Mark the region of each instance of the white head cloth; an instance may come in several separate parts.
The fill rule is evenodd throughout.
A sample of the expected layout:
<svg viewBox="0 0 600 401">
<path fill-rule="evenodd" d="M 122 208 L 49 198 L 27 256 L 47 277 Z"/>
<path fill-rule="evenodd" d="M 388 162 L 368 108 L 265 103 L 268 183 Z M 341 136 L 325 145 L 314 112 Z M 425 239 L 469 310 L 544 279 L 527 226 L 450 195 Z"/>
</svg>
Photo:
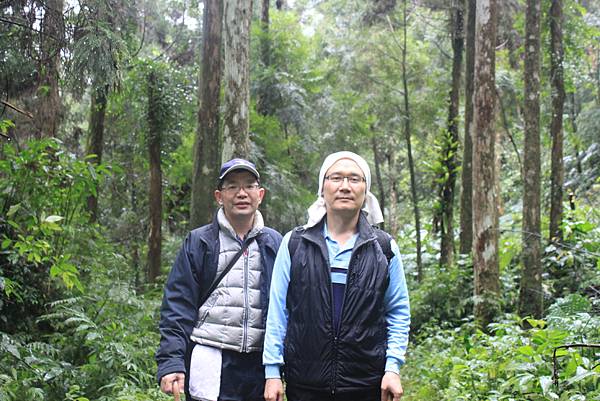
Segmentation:
<svg viewBox="0 0 600 401">
<path fill-rule="evenodd" d="M 325 201 L 322 195 L 323 186 L 325 174 L 330 167 L 338 161 L 342 159 L 349 159 L 355 162 L 363 172 L 366 180 L 366 195 L 362 210 L 366 213 L 367 221 L 372 225 L 383 223 L 383 215 L 376 197 L 370 192 L 371 182 L 371 176 L 370 169 L 366 161 L 360 156 L 352 152 L 346 151 L 342 151 L 331 154 L 325 158 L 319 173 L 319 188 L 317 193 L 318 197 L 316 201 L 308 208 L 308 221 L 305 227 L 312 227 L 322 220 L 326 213 Z"/>
</svg>

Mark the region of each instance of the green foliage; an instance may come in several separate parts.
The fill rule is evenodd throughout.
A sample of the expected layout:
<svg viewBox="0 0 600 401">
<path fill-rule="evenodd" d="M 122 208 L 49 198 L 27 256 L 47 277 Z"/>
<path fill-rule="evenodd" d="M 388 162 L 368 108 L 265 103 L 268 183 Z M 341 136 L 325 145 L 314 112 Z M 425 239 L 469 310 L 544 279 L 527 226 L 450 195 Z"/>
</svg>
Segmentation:
<svg viewBox="0 0 600 401">
<path fill-rule="evenodd" d="M 51 325 L 57 330 L 42 342 L 31 336 L 10 336 L 0 332 L 0 399 L 9 400 L 31 399 L 36 400 L 97 400 L 101 401 L 116 400 L 169 400 L 166 395 L 160 394 L 155 382 L 153 353 L 158 342 L 158 334 L 155 329 L 158 307 L 155 292 L 148 298 L 138 296 L 126 285 L 114 285 L 108 277 L 103 277 L 104 285 L 94 290 L 92 295 L 80 296 L 50 303 L 50 313 L 41 317 L 40 321 Z"/>
<path fill-rule="evenodd" d="M 441 329 L 433 325 L 422 331 L 417 341 L 418 345 L 409 353 L 410 367 L 403 371 L 403 382 L 407 391 L 404 398 L 411 400 L 573 400 L 594 399 L 600 395 L 600 370 L 593 350 L 582 348 L 573 348 L 557 351 L 559 385 L 555 386 L 552 381 L 553 364 L 552 357 L 554 348 L 572 342 L 597 343 L 600 339 L 600 318 L 590 314 L 589 302 L 583 302 L 581 296 L 572 296 L 558 301 L 551 308 L 546 320 L 528 321 L 534 327 L 529 330 L 522 330 L 520 319 L 512 316 L 490 326 L 492 334 L 485 334 L 468 323 L 457 329 Z"/>
<path fill-rule="evenodd" d="M 16 125 L 10 120 L 6 119 L 1 119 L 0 122 L 0 133 L 3 133 L 1 134 L 6 135 L 8 131 L 8 129 L 12 128 Z"/>
<path fill-rule="evenodd" d="M 583 206 L 574 211 L 567 209 L 563 223 L 564 241 L 560 244 L 551 244 L 546 247 L 544 261 L 545 267 L 552 279 L 550 283 L 553 295 L 562 296 L 572 292 L 583 291 L 596 285 L 600 263 L 600 225 L 589 218 L 595 213 L 593 209 Z"/>
<path fill-rule="evenodd" d="M 95 184 L 109 173 L 105 166 L 93 166 L 86 162 L 73 159 L 73 155 L 63 151 L 58 140 L 30 141 L 23 150 L 9 144 L 4 147 L 4 159 L 0 161 L 0 208 L 3 212 L 0 218 L 1 235 L 0 278 L 2 292 L 0 300 L 0 327 L 14 328 L 25 326 L 43 309 L 43 304 L 55 296 L 60 281 L 69 289 L 83 290 L 75 257 L 76 250 L 73 246 L 76 242 L 77 228 L 87 224 L 87 214 L 83 209 L 87 196 L 94 193 Z M 14 321 L 11 316 L 24 316 L 22 320 Z"/>
<path fill-rule="evenodd" d="M 470 295 L 473 291 L 472 265 L 469 259 L 464 258 L 458 260 L 457 264 L 447 267 L 439 267 L 435 265 L 430 269 L 425 270 L 424 277 L 415 289 L 410 292 L 411 308 L 411 331 L 419 333 L 426 325 L 438 324 L 445 328 L 454 325 L 459 325 L 472 313 L 473 303 Z"/>
<path fill-rule="evenodd" d="M 130 2 L 115 0 L 105 2 L 101 1 L 87 0 L 79 3 L 79 8 L 77 14 L 73 11 L 67 14 L 67 20 L 74 32 L 74 40 L 69 43 L 69 53 L 70 57 L 67 61 L 69 82 L 75 93 L 81 94 L 89 84 L 90 77 L 94 88 L 109 88 L 113 89 L 119 87 L 122 77 L 123 66 L 128 63 L 131 49 L 135 44 L 130 37 L 137 28 L 135 19 L 136 13 Z"/>
</svg>

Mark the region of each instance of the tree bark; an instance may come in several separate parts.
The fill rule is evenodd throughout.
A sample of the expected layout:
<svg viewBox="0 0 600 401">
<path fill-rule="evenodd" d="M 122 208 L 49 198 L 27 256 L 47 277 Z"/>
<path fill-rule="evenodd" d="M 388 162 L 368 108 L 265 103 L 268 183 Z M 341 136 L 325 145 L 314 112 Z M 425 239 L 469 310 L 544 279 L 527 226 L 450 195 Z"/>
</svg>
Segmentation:
<svg viewBox="0 0 600 401">
<path fill-rule="evenodd" d="M 64 30 L 63 8 L 64 4 L 64 0 L 46 0 L 44 10 L 44 16 L 42 22 L 42 31 L 40 47 L 41 48 L 40 79 L 37 91 L 36 137 L 52 137 L 56 136 L 60 122 L 62 113 L 61 108 L 61 101 L 59 91 L 59 75 L 60 53 L 63 46 Z"/>
<path fill-rule="evenodd" d="M 224 123 L 224 144 L 223 155 L 226 160 L 232 157 L 239 157 L 248 158 L 250 149 L 249 132 L 249 104 L 250 100 L 249 89 L 249 63 L 250 29 L 252 13 L 252 0 L 224 0 L 224 66 L 225 100 Z"/>
<path fill-rule="evenodd" d="M 458 162 L 456 156 L 459 142 L 458 127 L 460 96 L 460 87 L 462 63 L 462 57 L 464 42 L 463 28 L 464 22 L 462 9 L 457 8 L 452 11 L 453 27 L 452 37 L 453 41 L 452 87 L 450 93 L 448 121 L 448 135 L 444 143 L 443 156 L 444 170 L 446 174 L 441 190 L 441 232 L 440 265 L 445 266 L 452 265 L 454 258 L 454 200 Z"/>
<path fill-rule="evenodd" d="M 389 205 L 388 222 L 387 226 L 388 228 L 388 232 L 393 233 L 398 232 L 398 221 L 397 217 L 399 213 L 398 212 L 398 190 L 396 180 L 392 178 L 389 184 Z M 387 163 L 387 168 L 390 173 L 391 178 L 398 175 L 396 164 L 394 156 L 391 152 L 385 152 L 385 159 Z"/>
<path fill-rule="evenodd" d="M 473 186 L 473 171 L 472 167 L 473 149 L 473 139 L 471 129 L 473 118 L 474 69 L 475 57 L 475 30 L 476 0 L 467 0 L 467 12 L 465 62 L 466 63 L 465 80 L 465 124 L 462 167 L 461 184 L 460 217 L 460 254 L 470 254 L 472 249 L 473 235 L 473 221 L 472 208 Z"/>
<path fill-rule="evenodd" d="M 379 201 L 383 216 L 385 222 L 385 193 L 382 176 L 381 175 L 381 158 L 379 150 L 377 144 L 377 140 L 375 134 L 371 138 L 373 154 L 374 155 L 375 177 L 377 183 L 379 194 Z M 382 223 L 381 229 L 385 229 L 385 223 Z"/>
<path fill-rule="evenodd" d="M 270 67 L 270 55 L 271 53 L 270 48 L 269 27 L 270 22 L 269 17 L 269 10 L 270 0 L 261 0 L 261 28 L 262 34 L 260 40 L 260 47 L 262 67 L 265 71 Z M 262 115 L 270 115 L 273 113 L 270 96 L 272 90 L 268 80 L 262 79 L 259 83 L 259 91 L 257 101 L 257 111 Z"/>
<path fill-rule="evenodd" d="M 88 144 L 86 154 L 95 156 L 88 158 L 90 162 L 96 165 L 101 164 L 102 159 L 104 136 L 104 125 L 107 102 L 108 86 L 92 87 Z M 90 195 L 87 199 L 88 210 L 90 214 L 90 219 L 93 223 L 98 220 L 98 200 L 100 189 L 98 185 L 94 195 Z"/>
<path fill-rule="evenodd" d="M 222 143 L 220 139 L 219 124 L 220 91 L 221 85 L 221 47 L 223 12 L 222 0 L 205 0 L 203 23 L 203 35 L 202 60 L 200 76 L 198 123 L 194 151 L 194 168 L 193 172 L 190 217 L 190 228 L 193 229 L 211 221 L 215 208 L 212 192 L 219 169 L 221 159 Z"/>
<path fill-rule="evenodd" d="M 575 95 L 575 91 L 569 93 L 570 102 L 569 113 L 569 118 L 571 125 L 572 131 L 572 135 L 576 136 L 578 132 L 577 119 L 579 115 L 579 109 Z M 583 169 L 580 157 L 579 145 L 578 141 L 574 141 L 573 145 L 575 156 L 576 165 L 576 169 L 579 175 L 583 174 Z"/>
<path fill-rule="evenodd" d="M 155 282 L 160 273 L 161 261 L 161 247 L 162 237 L 161 232 L 162 224 L 162 180 L 161 157 L 161 118 L 159 109 L 161 100 L 156 74 L 152 71 L 148 76 L 148 137 L 147 139 L 148 145 L 150 172 L 149 195 L 149 218 L 150 228 L 148 240 L 148 281 L 151 283 Z"/>
<path fill-rule="evenodd" d="M 563 206 L 564 165 L 563 160 L 563 117 L 565 97 L 563 61 L 564 56 L 562 27 L 563 23 L 562 0 L 552 0 L 550 9 L 551 55 L 552 113 L 551 131 L 552 143 L 551 170 L 551 202 L 549 236 L 551 242 L 562 242 L 563 236 L 562 228 Z"/>
<path fill-rule="evenodd" d="M 420 213 L 418 203 L 416 176 L 412 152 L 411 136 L 409 99 L 408 82 L 406 63 L 407 51 L 407 0 L 403 1 L 403 36 L 402 59 L 402 75 L 404 98 L 404 135 L 407 147 L 407 154 L 409 167 L 411 187 L 411 193 L 413 204 L 413 210 L 415 217 L 416 245 L 416 250 L 417 256 L 416 260 L 417 266 L 417 278 L 420 283 L 423 277 L 422 264 L 421 237 L 420 230 L 421 232 Z"/>
<path fill-rule="evenodd" d="M 473 98 L 474 110 L 472 130 L 473 144 L 473 242 L 474 290 L 474 315 L 477 322 L 484 328 L 492 321 L 498 311 L 499 284 L 498 245 L 498 218 L 497 207 L 495 155 L 496 132 L 495 121 L 496 106 L 495 85 L 495 55 L 497 6 L 495 0 L 481 0 L 477 1 L 474 81 L 474 93 Z"/>
<path fill-rule="evenodd" d="M 527 0 L 526 17 L 526 27 L 524 71 L 524 121 L 525 133 L 524 144 L 523 199 L 522 258 L 523 268 L 521 280 L 519 303 L 519 311 L 522 316 L 532 316 L 536 318 L 541 318 L 543 311 L 541 251 L 541 238 L 540 205 L 541 191 L 540 178 L 541 174 L 540 141 L 540 106 L 539 101 L 540 81 L 539 77 L 540 69 L 540 0 Z"/>
</svg>

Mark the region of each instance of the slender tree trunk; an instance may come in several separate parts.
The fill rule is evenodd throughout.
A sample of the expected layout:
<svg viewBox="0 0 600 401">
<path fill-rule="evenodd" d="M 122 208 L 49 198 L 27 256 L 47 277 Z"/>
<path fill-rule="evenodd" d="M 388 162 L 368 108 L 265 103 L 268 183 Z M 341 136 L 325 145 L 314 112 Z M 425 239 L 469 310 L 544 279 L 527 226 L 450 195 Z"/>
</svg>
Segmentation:
<svg viewBox="0 0 600 401">
<path fill-rule="evenodd" d="M 379 193 L 379 200 L 381 209 L 385 219 L 385 192 L 382 178 L 381 173 L 381 158 L 379 150 L 377 144 L 377 140 L 375 134 L 371 138 L 373 154 L 374 155 L 375 175 Z M 385 229 L 384 222 L 382 225 L 382 229 Z"/>
<path fill-rule="evenodd" d="M 250 100 L 249 89 L 249 63 L 250 29 L 252 13 L 252 0 L 224 0 L 224 53 L 225 57 L 224 66 L 225 100 L 224 123 L 224 158 L 237 157 L 247 158 L 250 152 L 249 129 L 249 104 Z"/>
<path fill-rule="evenodd" d="M 565 98 L 563 67 L 563 57 L 564 53 L 563 49 L 562 28 L 563 23 L 562 0 L 552 0 L 550 11 L 551 51 L 552 114 L 551 130 L 552 142 L 551 171 L 551 202 L 549 236 L 550 241 L 562 242 L 563 236 L 562 228 L 563 210 L 563 196 L 564 174 L 563 151 L 563 113 Z"/>
<path fill-rule="evenodd" d="M 398 232 L 398 223 L 397 219 L 398 213 L 398 191 L 396 183 L 396 179 L 392 178 L 391 182 L 389 186 L 389 204 L 388 223 L 387 227 L 389 232 L 393 233 Z M 391 177 L 394 177 L 398 175 L 395 162 L 394 157 L 390 152 L 385 152 L 385 159 L 387 162 L 388 170 Z"/>
<path fill-rule="evenodd" d="M 262 67 L 265 71 L 270 67 L 270 48 L 269 27 L 270 22 L 269 19 L 269 10 L 270 0 L 261 0 L 261 28 L 262 34 L 260 40 L 260 46 Z M 272 88 L 271 88 L 269 76 L 267 76 L 267 80 L 263 78 L 259 84 L 259 90 L 257 102 L 257 111 L 262 115 L 271 115 L 273 111 L 271 105 L 271 96 Z"/>
<path fill-rule="evenodd" d="M 149 131 L 147 140 L 148 144 L 150 172 L 149 201 L 149 214 L 150 230 L 148 240 L 148 281 L 151 283 L 155 282 L 160 273 L 161 261 L 161 249 L 162 237 L 161 233 L 162 219 L 162 180 L 161 157 L 161 126 L 159 106 L 161 101 L 158 86 L 157 77 L 154 72 L 150 72 L 148 76 L 148 127 Z"/>
<path fill-rule="evenodd" d="M 473 107 L 475 48 L 475 30 L 476 0 L 467 0 L 466 46 L 465 57 L 466 68 L 465 75 L 465 124 L 463 152 L 461 184 L 460 217 L 460 254 L 470 254 L 472 249 L 473 233 L 473 217 L 472 213 L 473 179 L 472 161 L 473 155 L 473 139 L 471 129 L 473 118 Z"/>
<path fill-rule="evenodd" d="M 524 72 L 524 119 L 525 125 L 523 187 L 523 217 L 522 258 L 523 268 L 520 287 L 519 310 L 521 316 L 532 316 L 536 318 L 541 318 L 543 311 L 541 251 L 541 234 L 540 211 L 541 188 L 540 127 L 540 106 L 539 101 L 540 81 L 539 77 L 540 69 L 540 0 L 527 0 Z"/>
<path fill-rule="evenodd" d="M 570 97 L 569 118 L 571 123 L 572 133 L 573 136 L 576 137 L 578 132 L 577 119 L 579 114 L 579 110 L 576 103 L 575 92 L 570 92 L 569 97 Z M 573 144 L 575 155 L 576 169 L 580 176 L 583 172 L 582 165 L 580 157 L 579 142 L 575 140 Z"/>
<path fill-rule="evenodd" d="M 61 106 L 61 101 L 59 93 L 59 76 L 60 54 L 63 44 L 64 37 L 63 0 L 46 0 L 44 10 L 44 15 L 42 23 L 41 50 L 40 82 L 37 91 L 38 102 L 36 120 L 37 137 L 52 137 L 56 136 L 60 122 L 62 113 Z"/>
<path fill-rule="evenodd" d="M 133 285 L 136 291 L 141 291 L 140 262 L 140 242 L 137 233 L 138 228 L 134 228 L 128 240 L 128 245 L 130 249 L 131 265 L 132 271 L 134 272 Z M 137 194 L 135 164 L 133 158 L 128 158 L 126 165 L 127 167 L 126 173 L 128 190 L 130 199 L 130 208 L 133 213 L 137 215 L 138 211 L 138 199 Z M 134 149 L 135 132 L 129 135 L 128 144 L 128 151 L 133 153 Z"/>
<path fill-rule="evenodd" d="M 474 317 L 484 328 L 491 322 L 498 311 L 499 285 L 498 242 L 498 218 L 497 207 L 495 155 L 496 132 L 495 121 L 496 106 L 495 85 L 495 57 L 497 8 L 495 0 L 479 0 L 477 4 L 474 82 L 474 93 L 473 98 L 474 110 L 472 130 L 473 146 L 473 244 L 474 286 Z"/>
<path fill-rule="evenodd" d="M 412 152 L 411 136 L 409 99 L 407 69 L 406 65 L 407 49 L 407 0 L 403 1 L 403 36 L 402 59 L 402 76 L 404 96 L 404 134 L 407 147 L 407 152 L 410 175 L 411 189 L 411 194 L 413 202 L 413 209 L 415 220 L 417 264 L 417 278 L 419 282 L 422 280 L 423 273 L 422 268 L 421 233 L 420 213 L 418 203 L 416 176 Z"/>
<path fill-rule="evenodd" d="M 458 166 L 457 153 L 459 141 L 458 128 L 459 109 L 460 99 L 460 87 L 462 63 L 462 56 L 464 44 L 463 26 L 464 24 L 462 9 L 456 8 L 453 12 L 452 19 L 454 19 L 452 37 L 453 35 L 453 56 L 452 79 L 452 86 L 450 94 L 450 99 L 448 121 L 448 136 L 443 150 L 444 158 L 444 169 L 447 173 L 447 177 L 443 182 L 441 193 L 441 203 L 442 207 L 440 261 L 440 265 L 452 265 L 454 258 L 454 203 L 456 179 Z"/>
<path fill-rule="evenodd" d="M 194 170 L 193 174 L 190 216 L 190 228 L 192 229 L 210 222 L 214 213 L 214 203 L 212 193 L 218 173 L 221 159 L 222 143 L 220 139 L 219 124 L 220 91 L 221 85 L 221 44 L 223 13 L 222 0 L 206 0 L 204 9 L 203 26 L 203 34 L 202 61 L 200 77 L 198 123 L 195 143 Z"/>
<path fill-rule="evenodd" d="M 104 124 L 106 111 L 108 86 L 104 86 L 98 87 L 93 87 L 91 94 L 91 105 L 88 144 L 86 154 L 95 156 L 89 159 L 90 162 L 97 165 L 101 164 L 102 159 L 104 136 Z M 95 195 L 90 195 L 87 199 L 88 209 L 91 221 L 95 222 L 98 218 L 98 198 L 100 189 L 97 185 Z"/>
</svg>

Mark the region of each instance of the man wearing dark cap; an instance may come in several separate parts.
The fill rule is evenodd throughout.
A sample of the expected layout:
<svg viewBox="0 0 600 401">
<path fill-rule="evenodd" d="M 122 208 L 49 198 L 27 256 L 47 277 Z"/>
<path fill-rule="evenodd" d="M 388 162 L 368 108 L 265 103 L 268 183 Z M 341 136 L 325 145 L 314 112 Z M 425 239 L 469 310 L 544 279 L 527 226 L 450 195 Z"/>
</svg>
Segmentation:
<svg viewBox="0 0 600 401">
<path fill-rule="evenodd" d="M 220 207 L 211 223 L 191 231 L 186 238 L 169 275 L 165 288 L 159 327 L 161 340 L 156 356 L 161 391 L 173 393 L 184 389 L 188 400 L 212 401 L 262 401 L 265 378 L 261 359 L 271 276 L 275 257 L 281 240 L 280 233 L 265 226 L 258 208 L 266 190 L 260 186 L 260 176 L 254 164 L 244 159 L 232 159 L 222 165 L 214 196 Z"/>
</svg>

